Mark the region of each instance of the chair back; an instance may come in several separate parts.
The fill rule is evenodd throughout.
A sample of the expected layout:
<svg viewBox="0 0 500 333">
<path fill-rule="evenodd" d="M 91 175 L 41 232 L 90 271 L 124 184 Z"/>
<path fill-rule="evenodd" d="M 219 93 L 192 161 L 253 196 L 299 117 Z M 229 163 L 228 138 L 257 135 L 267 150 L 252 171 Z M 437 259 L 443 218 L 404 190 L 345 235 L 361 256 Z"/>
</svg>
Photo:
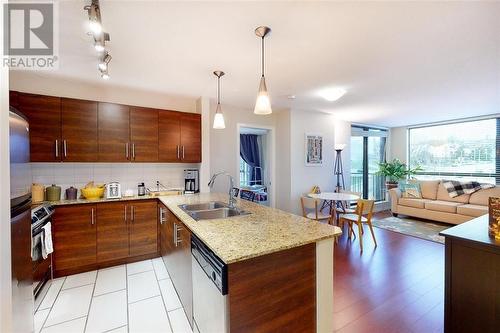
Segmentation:
<svg viewBox="0 0 500 333">
<path fill-rule="evenodd" d="M 357 201 L 356 214 L 360 215 L 367 215 L 367 218 L 370 219 L 372 215 L 375 201 L 373 200 L 362 199 L 358 199 Z"/>
<path fill-rule="evenodd" d="M 301 199 L 301 203 L 303 215 L 304 217 L 308 217 L 307 216 L 308 211 L 312 211 L 315 212 L 316 218 L 318 217 L 318 205 L 320 204 L 320 200 L 319 199 L 311 198 L 307 196 L 302 196 Z"/>
</svg>

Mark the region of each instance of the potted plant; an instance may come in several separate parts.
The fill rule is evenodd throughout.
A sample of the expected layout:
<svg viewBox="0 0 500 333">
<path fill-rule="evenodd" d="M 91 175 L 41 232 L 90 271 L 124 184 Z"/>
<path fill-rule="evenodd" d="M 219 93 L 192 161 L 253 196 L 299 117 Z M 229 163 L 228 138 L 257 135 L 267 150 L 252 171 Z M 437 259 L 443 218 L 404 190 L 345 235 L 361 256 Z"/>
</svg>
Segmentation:
<svg viewBox="0 0 500 333">
<path fill-rule="evenodd" d="M 377 173 L 378 175 L 382 175 L 386 177 L 386 186 L 387 190 L 398 187 L 398 182 L 403 179 L 405 179 L 409 176 L 415 175 L 417 171 L 421 170 L 420 166 L 415 167 L 414 169 L 410 169 L 406 164 L 396 158 L 389 162 L 379 163 L 379 170 Z"/>
</svg>

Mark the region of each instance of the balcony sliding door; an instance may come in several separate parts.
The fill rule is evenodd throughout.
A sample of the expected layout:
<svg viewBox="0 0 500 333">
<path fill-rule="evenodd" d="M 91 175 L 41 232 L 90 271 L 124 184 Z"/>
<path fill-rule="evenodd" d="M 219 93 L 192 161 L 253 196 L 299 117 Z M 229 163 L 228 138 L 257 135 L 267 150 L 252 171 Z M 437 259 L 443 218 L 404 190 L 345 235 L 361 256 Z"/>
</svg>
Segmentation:
<svg viewBox="0 0 500 333">
<path fill-rule="evenodd" d="M 387 131 L 383 129 L 378 129 L 366 127 L 352 126 L 351 149 L 351 190 L 357 192 L 361 192 L 364 199 L 373 199 L 377 201 L 385 200 L 385 178 L 376 174 L 379 168 L 377 165 L 385 160 L 385 151 L 387 135 Z"/>
</svg>

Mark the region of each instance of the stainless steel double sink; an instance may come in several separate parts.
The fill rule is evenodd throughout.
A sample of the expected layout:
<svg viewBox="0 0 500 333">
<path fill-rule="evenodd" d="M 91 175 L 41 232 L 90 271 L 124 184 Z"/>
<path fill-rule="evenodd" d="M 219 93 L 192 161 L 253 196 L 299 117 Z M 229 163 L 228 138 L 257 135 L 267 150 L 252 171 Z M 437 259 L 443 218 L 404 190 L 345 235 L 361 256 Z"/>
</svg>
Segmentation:
<svg viewBox="0 0 500 333">
<path fill-rule="evenodd" d="M 226 203 L 215 201 L 202 203 L 194 204 L 187 204 L 179 205 L 179 207 L 197 221 L 201 220 L 218 219 L 238 216 L 251 214 L 252 213 L 236 208 L 230 208 Z"/>
</svg>

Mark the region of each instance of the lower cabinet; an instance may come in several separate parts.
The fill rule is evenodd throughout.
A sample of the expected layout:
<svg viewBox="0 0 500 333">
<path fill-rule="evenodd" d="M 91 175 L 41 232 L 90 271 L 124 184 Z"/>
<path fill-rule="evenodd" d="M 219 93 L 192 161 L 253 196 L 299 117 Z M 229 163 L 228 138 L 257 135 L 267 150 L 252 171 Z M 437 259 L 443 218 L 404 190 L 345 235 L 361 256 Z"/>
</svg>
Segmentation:
<svg viewBox="0 0 500 333">
<path fill-rule="evenodd" d="M 158 223 L 157 200 L 142 200 L 140 201 L 122 201 L 93 204 L 70 205 L 57 207 L 53 218 L 54 268 L 55 277 L 91 270 L 111 264 L 121 263 L 154 256 L 158 254 Z"/>
<path fill-rule="evenodd" d="M 174 286 L 178 294 L 187 316 L 188 320 L 192 325 L 193 315 L 193 311 L 192 300 L 193 302 L 192 287 L 191 244 L 191 233 L 187 227 L 173 214 L 164 206 L 160 204 L 160 211 L 164 217 L 160 227 L 160 251 Z"/>
<path fill-rule="evenodd" d="M 96 248 L 96 205 L 90 204 L 77 205 L 58 206 L 53 217 L 53 237 L 54 253 L 53 257 L 54 263 L 54 268 L 56 272 L 69 272 L 80 269 L 78 268 L 95 265 L 97 261 Z"/>
</svg>

